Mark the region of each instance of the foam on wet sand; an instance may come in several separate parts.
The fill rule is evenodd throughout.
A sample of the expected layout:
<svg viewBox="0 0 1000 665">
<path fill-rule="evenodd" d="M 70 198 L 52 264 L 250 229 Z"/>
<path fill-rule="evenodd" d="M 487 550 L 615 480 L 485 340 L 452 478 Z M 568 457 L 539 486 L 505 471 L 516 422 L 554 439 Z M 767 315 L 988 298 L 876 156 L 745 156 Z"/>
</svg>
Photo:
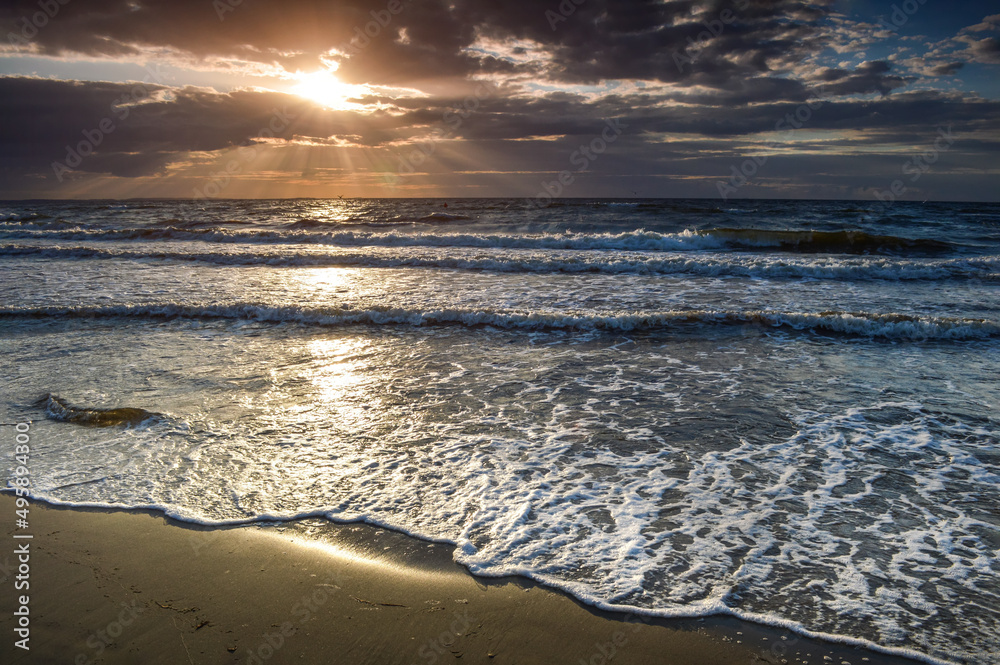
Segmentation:
<svg viewBox="0 0 1000 665">
<path fill-rule="evenodd" d="M 154 513 L 59 509 L 35 503 L 31 507 L 31 651 L 15 649 L 8 629 L 1 651 L 14 657 L 3 662 L 141 663 L 449 663 L 690 663 L 699 665 L 757 663 L 911 663 L 843 645 L 808 640 L 786 631 L 761 627 L 725 617 L 667 621 L 596 611 L 559 593 L 517 578 L 485 579 L 473 577 L 451 561 L 451 548 L 364 525 L 334 525 L 305 522 L 282 527 L 264 526 L 209 529 L 176 523 Z M 0 495 L 0 509 L 13 515 L 13 496 Z M 5 594 L 4 624 L 12 617 L 12 596 Z"/>
</svg>

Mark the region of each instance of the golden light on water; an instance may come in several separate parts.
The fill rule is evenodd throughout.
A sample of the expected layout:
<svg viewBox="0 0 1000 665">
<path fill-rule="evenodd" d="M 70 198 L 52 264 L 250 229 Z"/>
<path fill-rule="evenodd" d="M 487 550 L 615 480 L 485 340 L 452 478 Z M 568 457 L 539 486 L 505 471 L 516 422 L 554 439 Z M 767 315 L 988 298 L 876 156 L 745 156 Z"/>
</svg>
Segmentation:
<svg viewBox="0 0 1000 665">
<path fill-rule="evenodd" d="M 356 338 L 342 338 L 340 339 L 319 339 L 311 341 L 308 345 L 309 351 L 321 364 L 311 377 L 314 384 L 320 388 L 322 397 L 328 400 L 341 400 L 345 398 L 349 389 L 361 382 L 362 377 L 358 371 L 358 362 L 355 357 L 357 349 Z"/>
<path fill-rule="evenodd" d="M 324 295 L 352 292 L 354 284 L 362 279 L 361 270 L 354 268 L 330 267 L 319 267 L 288 271 L 285 275 L 291 293 L 299 293 L 310 302 L 321 302 Z"/>
<path fill-rule="evenodd" d="M 313 339 L 306 346 L 314 361 L 307 377 L 316 389 L 317 411 L 336 418 L 337 428 L 350 430 L 364 428 L 370 417 L 364 406 L 367 402 L 367 378 L 364 367 L 365 344 L 355 336 L 333 339 Z"/>
</svg>

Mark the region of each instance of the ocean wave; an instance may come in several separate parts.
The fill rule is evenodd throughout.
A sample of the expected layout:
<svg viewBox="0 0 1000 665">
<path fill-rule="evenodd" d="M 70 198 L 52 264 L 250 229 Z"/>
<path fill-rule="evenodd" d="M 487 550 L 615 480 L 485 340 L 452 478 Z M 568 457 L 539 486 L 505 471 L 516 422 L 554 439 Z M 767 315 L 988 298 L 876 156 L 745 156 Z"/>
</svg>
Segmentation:
<svg viewBox="0 0 1000 665">
<path fill-rule="evenodd" d="M 467 221 L 472 219 L 467 216 L 458 214 L 436 213 L 432 213 L 415 219 L 414 221 L 418 223 L 444 223 L 456 221 Z M 405 218 L 397 218 L 392 221 L 405 221 Z"/>
<path fill-rule="evenodd" d="M 360 325 L 403 325 L 418 326 L 451 325 L 536 330 L 619 331 L 659 331 L 688 326 L 747 325 L 898 340 L 953 340 L 986 339 L 1000 336 L 1000 323 L 984 319 L 919 316 L 909 314 L 834 311 L 810 312 L 785 312 L 770 310 L 685 310 L 594 313 L 546 311 L 495 311 L 453 308 L 426 310 L 391 307 L 364 309 L 325 307 L 314 308 L 253 303 L 237 303 L 226 305 L 186 305 L 170 303 L 153 305 L 126 305 L 99 307 L 24 307 L 0 308 L 0 318 L 105 318 L 128 317 L 154 319 L 214 319 L 277 323 L 297 323 L 324 326 Z"/>
<path fill-rule="evenodd" d="M 0 228 L 5 227 L 9 227 L 15 229 L 21 229 L 27 227 L 34 227 L 40 230 L 55 230 L 74 229 L 78 225 L 61 219 L 55 219 L 50 216 L 45 214 L 32 213 L 24 215 L 9 214 L 0 218 Z"/>
<path fill-rule="evenodd" d="M 212 230 L 217 227 L 221 228 L 228 225 L 245 226 L 249 226 L 254 223 L 250 221 L 233 219 L 225 220 L 184 220 L 177 218 L 171 218 L 152 222 L 156 227 L 177 228 L 188 230 L 191 229 L 199 229 Z"/>
<path fill-rule="evenodd" d="M 341 229 L 354 226 L 385 227 L 398 226 L 412 226 L 422 224 L 445 224 L 457 221 L 468 221 L 473 219 L 469 216 L 441 213 L 433 213 L 417 217 L 407 216 L 396 216 L 387 218 L 371 217 L 353 217 L 328 221 L 312 218 L 303 218 L 293 222 L 285 224 L 283 228 L 290 230 L 315 229 Z"/>
<path fill-rule="evenodd" d="M 859 231 L 769 231 L 753 229 L 713 229 L 701 231 L 687 230 L 676 233 L 659 233 L 641 229 L 619 233 L 504 234 L 498 233 L 416 233 L 340 231 L 320 232 L 299 229 L 275 230 L 231 230 L 216 228 L 199 229 L 169 226 L 161 228 L 96 229 L 77 228 L 51 232 L 16 230 L 5 232 L 6 237 L 69 240 L 188 240 L 229 243 L 310 244 L 345 246 L 383 246 L 390 247 L 415 246 L 568 250 L 625 250 L 634 251 L 771 250 L 802 253 L 877 254 L 933 256 L 957 250 L 958 246 L 942 241 L 867 234 Z"/>
<path fill-rule="evenodd" d="M 32 256 L 61 259 L 156 260 L 196 262 L 218 265 L 287 267 L 354 266 L 385 268 L 407 267 L 518 273 L 682 274 L 713 277 L 732 276 L 771 279 L 811 279 L 853 281 L 877 280 L 890 281 L 919 280 L 929 281 L 971 279 L 1000 280 L 1000 257 L 933 260 L 905 260 L 885 258 L 870 258 L 782 260 L 764 256 L 700 255 L 680 254 L 676 256 L 579 252 L 550 255 L 506 253 L 494 252 L 488 255 L 452 256 L 379 255 L 370 253 L 266 252 L 186 252 L 115 250 L 92 247 L 43 247 L 31 245 L 0 245 L 0 256 Z"/>
<path fill-rule="evenodd" d="M 290 230 L 309 229 L 328 227 L 333 225 L 329 222 L 328 222 L 312 218 L 302 218 L 296 221 L 286 224 L 285 228 Z"/>
<path fill-rule="evenodd" d="M 812 253 L 885 254 L 938 254 L 954 251 L 955 246 L 945 241 L 930 239 L 917 239 L 886 235 L 875 235 L 860 231 L 772 230 L 719 228 L 704 232 L 712 237 L 719 238 L 736 247 L 768 247 Z"/>
<path fill-rule="evenodd" d="M 13 213 L 6 213 L 0 217 L 0 221 L 7 222 L 25 222 L 29 223 L 51 219 L 51 216 L 43 213 L 34 212 L 22 214 L 11 212 Z"/>
</svg>

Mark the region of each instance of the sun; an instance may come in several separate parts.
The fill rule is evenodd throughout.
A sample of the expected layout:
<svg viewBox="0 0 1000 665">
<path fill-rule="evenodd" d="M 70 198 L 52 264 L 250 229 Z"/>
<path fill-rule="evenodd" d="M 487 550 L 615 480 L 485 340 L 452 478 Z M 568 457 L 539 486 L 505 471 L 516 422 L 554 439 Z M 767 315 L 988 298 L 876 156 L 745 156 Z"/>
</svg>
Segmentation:
<svg viewBox="0 0 1000 665">
<path fill-rule="evenodd" d="M 295 78 L 298 82 L 291 87 L 291 92 L 308 99 L 324 107 L 337 110 L 359 109 L 362 105 L 347 100 L 365 94 L 365 87 L 342 83 L 330 70 L 320 70 L 309 73 L 296 73 Z"/>
</svg>

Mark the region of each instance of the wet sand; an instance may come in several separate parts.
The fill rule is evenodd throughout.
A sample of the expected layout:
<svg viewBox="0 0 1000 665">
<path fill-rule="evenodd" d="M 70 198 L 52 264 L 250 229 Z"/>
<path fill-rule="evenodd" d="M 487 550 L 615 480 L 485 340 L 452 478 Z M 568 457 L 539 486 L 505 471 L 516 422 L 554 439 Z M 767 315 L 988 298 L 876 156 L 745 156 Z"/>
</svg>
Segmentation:
<svg viewBox="0 0 1000 665">
<path fill-rule="evenodd" d="M 455 663 L 605 665 L 610 663 L 712 665 L 782 663 L 895 665 L 916 662 L 802 637 L 721 616 L 697 620 L 659 620 L 595 610 L 559 592 L 520 578 L 486 579 L 474 577 L 451 561 L 451 546 L 427 543 L 395 532 L 363 525 L 333 525 L 316 520 L 281 526 L 262 525 L 209 529 L 180 523 L 151 512 L 64 509 L 31 503 L 28 530 L 15 528 L 13 496 L 0 495 L 7 544 L 1 553 L 3 663 L 164 663 L 305 663 L 423 665 Z M 29 594 L 30 652 L 15 647 L 19 595 Z M 13 548 L 30 542 L 30 590 L 15 590 L 18 561 Z M 31 534 L 32 539 L 14 539 L 14 534 Z"/>
</svg>

